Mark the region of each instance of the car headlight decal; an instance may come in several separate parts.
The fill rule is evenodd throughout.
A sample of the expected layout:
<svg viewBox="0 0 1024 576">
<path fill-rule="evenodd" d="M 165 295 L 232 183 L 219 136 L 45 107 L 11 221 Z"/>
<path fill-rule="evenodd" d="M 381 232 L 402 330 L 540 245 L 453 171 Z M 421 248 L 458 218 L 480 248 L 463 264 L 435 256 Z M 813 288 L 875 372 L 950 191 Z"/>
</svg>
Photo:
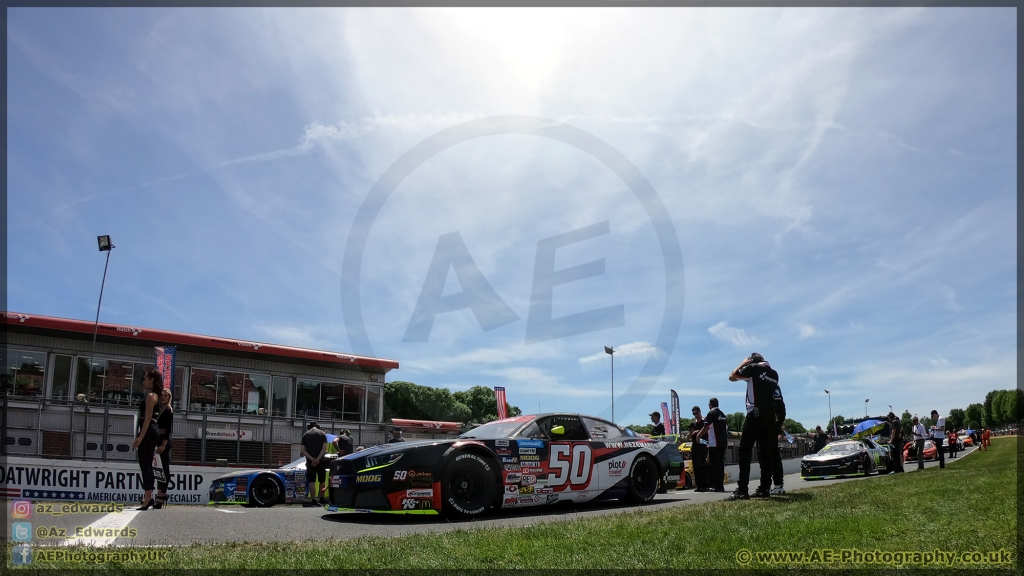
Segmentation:
<svg viewBox="0 0 1024 576">
<path fill-rule="evenodd" d="M 377 456 L 367 457 L 365 461 L 365 468 L 359 470 L 360 473 L 382 468 L 393 464 L 399 460 L 403 455 L 403 453 L 393 453 Z"/>
</svg>

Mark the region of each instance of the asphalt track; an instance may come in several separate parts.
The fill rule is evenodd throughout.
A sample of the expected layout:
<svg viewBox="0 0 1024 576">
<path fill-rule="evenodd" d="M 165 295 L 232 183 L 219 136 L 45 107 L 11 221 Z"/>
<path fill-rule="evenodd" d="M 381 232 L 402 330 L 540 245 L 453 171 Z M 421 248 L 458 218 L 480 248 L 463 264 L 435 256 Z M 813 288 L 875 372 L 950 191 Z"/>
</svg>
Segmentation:
<svg viewBox="0 0 1024 576">
<path fill-rule="evenodd" d="M 496 512 L 481 520 L 465 521 L 450 521 L 439 516 L 409 516 L 351 513 L 327 513 L 321 508 L 306 508 L 290 505 L 265 509 L 219 506 L 171 506 L 161 510 L 136 511 L 132 508 L 110 514 L 65 514 L 57 516 L 36 508 L 31 519 L 12 519 L 12 504 L 8 502 L 7 527 L 9 535 L 14 521 L 31 522 L 33 529 L 32 545 L 52 546 L 84 545 L 95 546 L 168 546 L 198 543 L 261 542 L 283 542 L 313 540 L 343 540 L 367 536 L 395 536 L 497 527 L 524 526 L 569 519 L 681 507 L 690 504 L 722 500 L 736 487 L 733 483 L 726 485 L 727 493 L 698 493 L 688 490 L 658 495 L 652 503 L 639 507 L 626 505 L 616 501 L 587 504 L 562 504 L 553 506 Z M 851 481 L 869 481 L 877 476 L 827 480 L 801 481 L 798 472 L 786 474 L 784 484 L 787 492 Z M 94 534 L 74 538 L 75 527 L 133 531 L 134 537 L 98 537 Z M 905 467 L 910 474 L 916 470 L 916 463 L 910 462 Z M 790 460 L 786 468 L 798 467 L 799 460 Z M 938 461 L 925 463 L 927 468 L 938 466 Z M 758 465 L 752 465 L 752 476 L 756 476 Z M 40 539 L 40 528 L 50 537 Z M 961 458 L 974 450 L 969 449 L 961 453 Z M 735 478 L 734 470 L 730 470 L 730 480 Z M 751 482 L 751 491 L 757 483 Z"/>
</svg>

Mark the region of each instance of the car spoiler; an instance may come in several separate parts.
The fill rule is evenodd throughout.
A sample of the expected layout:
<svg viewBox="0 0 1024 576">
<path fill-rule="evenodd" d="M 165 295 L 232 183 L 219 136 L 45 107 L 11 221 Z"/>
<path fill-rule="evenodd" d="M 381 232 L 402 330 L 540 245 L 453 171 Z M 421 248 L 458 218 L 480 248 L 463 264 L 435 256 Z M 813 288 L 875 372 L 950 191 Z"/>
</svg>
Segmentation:
<svg viewBox="0 0 1024 576">
<path fill-rule="evenodd" d="M 413 429 L 425 431 L 442 432 L 461 432 L 464 424 L 456 422 L 433 421 L 391 418 L 392 425 L 406 429 Z"/>
</svg>

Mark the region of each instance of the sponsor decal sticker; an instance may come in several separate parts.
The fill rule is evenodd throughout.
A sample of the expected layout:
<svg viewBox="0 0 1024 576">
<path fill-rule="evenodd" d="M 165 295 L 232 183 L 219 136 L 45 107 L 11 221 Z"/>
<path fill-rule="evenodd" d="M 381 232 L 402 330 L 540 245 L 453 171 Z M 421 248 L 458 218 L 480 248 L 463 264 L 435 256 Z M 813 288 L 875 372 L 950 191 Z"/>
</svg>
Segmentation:
<svg viewBox="0 0 1024 576">
<path fill-rule="evenodd" d="M 611 448 L 647 448 L 652 446 L 653 442 L 633 441 L 627 441 L 625 442 L 611 442 L 606 444 L 606 447 Z"/>
<path fill-rule="evenodd" d="M 549 487 L 544 487 L 542 488 L 537 488 L 535 489 L 535 493 L 540 494 L 549 494 L 553 492 L 553 489 Z"/>
<path fill-rule="evenodd" d="M 507 497 L 504 499 L 503 506 L 513 506 L 517 504 L 518 502 L 518 498 L 514 496 L 510 497 Z"/>
<path fill-rule="evenodd" d="M 519 471 L 521 467 L 517 464 L 506 464 L 503 466 L 505 471 Z"/>
<path fill-rule="evenodd" d="M 534 496 L 520 496 L 518 499 L 520 504 L 521 503 L 533 503 L 536 501 Z"/>
<path fill-rule="evenodd" d="M 519 450 L 519 454 L 536 454 L 536 448 L 526 448 L 520 447 Z"/>
<path fill-rule="evenodd" d="M 428 500 L 416 499 L 413 498 L 401 499 L 401 506 L 402 510 L 424 510 L 433 509 L 432 501 Z"/>
<path fill-rule="evenodd" d="M 503 463 L 515 463 L 519 461 L 514 457 L 502 457 L 501 459 Z"/>
<path fill-rule="evenodd" d="M 608 463 L 608 474 L 611 476 L 621 476 L 622 472 L 626 469 L 627 465 L 627 460 L 609 460 Z"/>
<path fill-rule="evenodd" d="M 507 449 L 496 449 L 496 454 L 503 456 L 509 456 L 512 454 L 511 450 Z"/>
<path fill-rule="evenodd" d="M 547 503 L 551 503 L 555 502 L 559 500 L 559 495 L 557 494 L 548 494 L 546 497 L 546 501 Z"/>
<path fill-rule="evenodd" d="M 511 485 L 506 487 L 505 491 L 509 494 L 518 494 L 519 492 L 519 487 L 515 485 Z"/>
<path fill-rule="evenodd" d="M 522 485 L 535 485 L 537 482 L 537 477 L 534 475 L 523 475 L 521 479 Z"/>
<path fill-rule="evenodd" d="M 382 474 L 361 474 L 356 476 L 356 483 L 361 484 L 378 484 L 382 482 Z"/>
<path fill-rule="evenodd" d="M 524 439 L 522 440 L 517 440 L 517 445 L 520 449 L 525 447 L 528 448 L 543 448 L 545 443 L 541 440 L 528 440 Z"/>
<path fill-rule="evenodd" d="M 532 486 L 523 486 L 518 489 L 518 493 L 521 494 L 533 494 L 534 492 L 534 487 Z"/>
<path fill-rule="evenodd" d="M 500 440 L 495 440 L 495 446 L 507 447 L 509 446 L 509 442 L 508 440 L 498 439 Z"/>
<path fill-rule="evenodd" d="M 525 462 L 526 461 L 539 461 L 540 457 L 536 455 L 521 455 L 519 459 Z"/>
<path fill-rule="evenodd" d="M 510 473 L 506 475 L 505 481 L 510 484 L 515 483 L 519 483 L 522 477 L 521 473 Z"/>
<path fill-rule="evenodd" d="M 433 489 L 409 489 L 406 493 L 407 497 L 414 498 L 433 498 Z"/>
</svg>

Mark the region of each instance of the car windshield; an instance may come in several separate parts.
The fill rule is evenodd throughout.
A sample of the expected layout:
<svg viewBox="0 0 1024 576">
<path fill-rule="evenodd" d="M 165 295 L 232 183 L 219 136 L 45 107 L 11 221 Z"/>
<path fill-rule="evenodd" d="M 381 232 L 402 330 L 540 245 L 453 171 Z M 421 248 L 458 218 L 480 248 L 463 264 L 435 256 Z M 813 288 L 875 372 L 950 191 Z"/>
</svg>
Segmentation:
<svg viewBox="0 0 1024 576">
<path fill-rule="evenodd" d="M 304 469 L 305 465 L 305 457 L 302 457 L 286 465 L 282 466 L 283 469 L 297 468 L 301 465 Z"/>
<path fill-rule="evenodd" d="M 459 436 L 459 438 L 490 439 L 507 438 L 511 436 L 513 432 L 523 426 L 530 419 L 519 417 L 512 419 L 508 419 L 487 423 L 473 429 Z"/>
<path fill-rule="evenodd" d="M 848 452 L 861 450 L 862 446 L 858 443 L 854 442 L 844 442 L 840 443 L 835 443 L 829 444 L 822 449 L 822 452 Z"/>
</svg>

